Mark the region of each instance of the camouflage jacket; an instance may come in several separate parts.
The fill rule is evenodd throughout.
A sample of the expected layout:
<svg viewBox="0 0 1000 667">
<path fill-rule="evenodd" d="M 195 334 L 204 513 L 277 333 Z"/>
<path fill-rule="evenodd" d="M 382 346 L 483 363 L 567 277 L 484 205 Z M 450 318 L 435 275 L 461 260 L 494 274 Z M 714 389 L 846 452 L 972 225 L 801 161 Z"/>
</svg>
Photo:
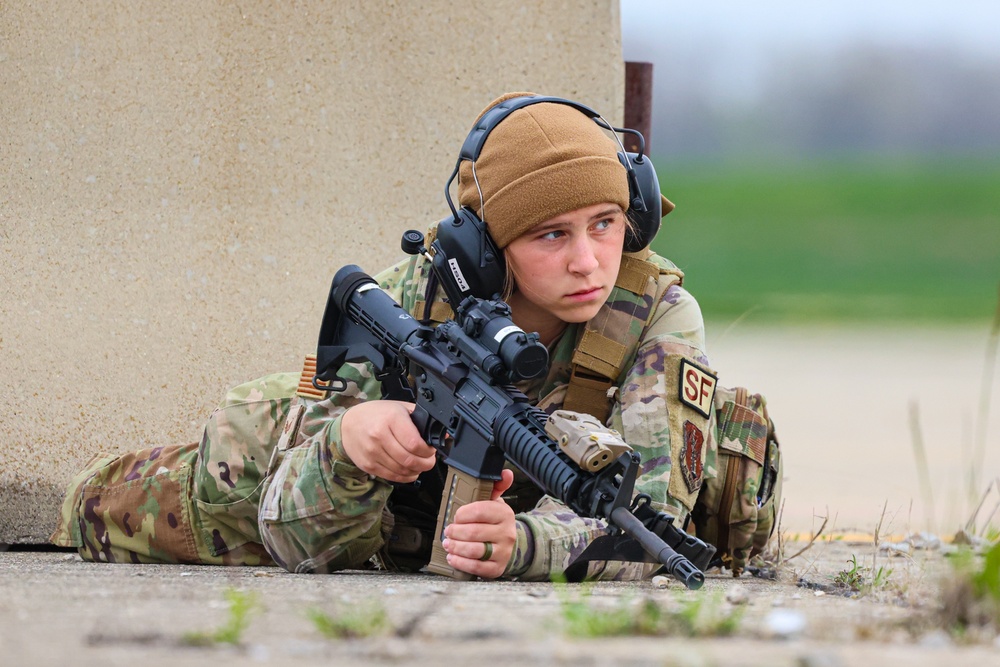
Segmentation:
<svg viewBox="0 0 1000 667">
<path fill-rule="evenodd" d="M 380 387 L 366 366 L 351 366 L 347 391 L 316 402 L 286 394 L 294 378 L 272 375 L 237 391 L 240 397 L 253 395 L 259 406 L 240 410 L 259 410 L 273 416 L 268 425 L 277 430 L 293 401 L 305 408 L 295 440 L 285 449 L 278 448 L 271 462 L 272 471 L 260 485 L 259 537 L 271 555 L 287 569 L 299 571 L 328 571 L 357 566 L 378 551 L 386 536 L 383 511 L 393 486 L 354 467 L 340 443 L 340 418 L 345 410 L 358 402 L 380 398 Z M 664 292 L 622 384 L 609 422 L 642 457 L 643 469 L 636 490 L 650 495 L 657 506 L 681 518 L 692 509 L 697 489 L 678 492 L 677 471 L 671 481 L 671 388 L 669 358 L 683 356 L 707 366 L 701 312 L 694 298 L 678 284 Z M 565 568 L 572 558 L 606 528 L 602 521 L 581 518 L 556 501 L 546 497 L 536 508 L 518 514 L 518 541 L 507 575 L 527 579 L 546 579 Z M 547 376 L 520 388 L 548 412 L 557 409 L 570 373 L 570 361 L 580 331 L 572 325 L 550 347 L 551 366 Z M 409 311 L 423 298 L 421 272 L 426 269 L 421 259 L 406 260 L 375 276 L 381 287 Z M 617 564 L 594 564 L 590 575 L 605 578 L 636 578 L 649 571 L 648 567 Z"/>
<path fill-rule="evenodd" d="M 71 483 L 54 543 L 79 547 L 84 557 L 113 562 L 194 562 L 228 564 L 263 564 L 272 560 L 294 572 L 325 572 L 365 566 L 384 546 L 400 513 L 389 512 L 394 486 L 355 467 L 341 446 L 341 417 L 350 406 L 381 397 L 381 390 L 368 365 L 350 365 L 341 371 L 348 388 L 322 399 L 302 397 L 299 372 L 272 374 L 231 389 L 207 422 L 201 442 L 174 448 L 155 448 L 117 457 L 98 456 Z M 702 317 L 695 299 L 677 284 L 663 292 L 658 304 L 641 304 L 645 312 L 654 309 L 631 364 L 625 364 L 609 422 L 643 458 L 637 491 L 650 495 L 656 507 L 683 519 L 693 508 L 703 477 L 712 475 L 713 451 L 708 420 L 676 400 L 679 360 L 692 360 L 707 367 Z M 581 518 L 552 498 L 517 500 L 509 494 L 517 515 L 517 545 L 506 575 L 524 579 L 546 579 L 559 572 L 595 537 L 606 532 L 603 521 Z M 572 325 L 551 345 L 549 374 L 519 388 L 549 413 L 560 407 L 583 325 Z M 423 298 L 426 262 L 418 258 L 405 260 L 376 276 L 380 286 L 412 313 Z M 639 578 L 654 568 L 636 564 L 592 563 L 588 573 L 595 578 Z M 654 255 L 651 261 L 673 266 Z"/>
</svg>

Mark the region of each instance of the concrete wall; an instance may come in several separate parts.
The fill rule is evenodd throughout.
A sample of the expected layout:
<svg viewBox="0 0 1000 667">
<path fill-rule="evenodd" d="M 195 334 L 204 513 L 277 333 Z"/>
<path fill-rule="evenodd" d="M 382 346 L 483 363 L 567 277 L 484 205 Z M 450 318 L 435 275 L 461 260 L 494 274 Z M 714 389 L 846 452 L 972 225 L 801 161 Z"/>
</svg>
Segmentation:
<svg viewBox="0 0 1000 667">
<path fill-rule="evenodd" d="M 621 122 L 623 73 L 617 0 L 491 0 L 471 3 L 366 1 L 238 2 L 49 1 L 0 3 L 0 373 L 5 389 L 0 398 L 0 543 L 40 542 L 51 532 L 65 483 L 94 453 L 199 440 L 202 422 L 227 387 L 269 371 L 299 369 L 302 354 L 313 349 L 331 276 L 344 263 L 356 262 L 373 272 L 399 256 L 399 233 L 410 227 L 423 228 L 446 213 L 442 192 L 461 141 L 481 107 L 506 90 L 529 90 L 578 99 Z"/>
</svg>

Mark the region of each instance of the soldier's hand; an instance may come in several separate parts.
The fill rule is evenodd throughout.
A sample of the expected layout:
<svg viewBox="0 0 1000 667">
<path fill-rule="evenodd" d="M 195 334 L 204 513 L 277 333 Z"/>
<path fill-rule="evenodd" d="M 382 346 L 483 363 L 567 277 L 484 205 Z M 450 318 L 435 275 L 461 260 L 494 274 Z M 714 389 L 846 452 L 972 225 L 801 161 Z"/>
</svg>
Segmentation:
<svg viewBox="0 0 1000 667">
<path fill-rule="evenodd" d="M 516 522 L 514 512 L 500 496 L 513 484 L 513 471 L 504 469 L 501 480 L 494 484 L 491 500 L 470 503 L 456 510 L 453 522 L 446 527 L 442 545 L 447 553 L 447 561 L 453 568 L 484 578 L 495 578 L 502 575 L 511 557 L 516 539 Z"/>
<path fill-rule="evenodd" d="M 420 473 L 430 469 L 435 465 L 435 450 L 422 439 L 410 415 L 416 405 L 406 402 L 383 400 L 376 400 L 359 404 L 346 411 L 341 420 L 341 440 L 343 448 L 355 466 L 367 473 L 394 482 L 413 482 Z"/>
</svg>

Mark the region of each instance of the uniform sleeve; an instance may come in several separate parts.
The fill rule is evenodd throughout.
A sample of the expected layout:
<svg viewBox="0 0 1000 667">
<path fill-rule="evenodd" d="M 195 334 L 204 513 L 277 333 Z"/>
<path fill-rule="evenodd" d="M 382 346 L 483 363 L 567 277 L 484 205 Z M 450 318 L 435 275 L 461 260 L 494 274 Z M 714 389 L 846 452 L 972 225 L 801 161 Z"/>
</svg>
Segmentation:
<svg viewBox="0 0 1000 667">
<path fill-rule="evenodd" d="M 517 515 L 517 535 L 514 552 L 505 574 L 509 578 L 516 578 L 523 581 L 547 581 L 564 572 L 571 562 L 596 538 L 607 533 L 607 524 L 603 520 L 580 517 L 558 500 L 546 495 L 532 511 Z M 634 580 L 646 578 L 659 568 L 658 564 L 594 561 L 589 564 L 586 580 Z"/>
<path fill-rule="evenodd" d="M 611 417 L 611 427 L 616 429 L 641 457 L 642 466 L 635 490 L 650 496 L 655 508 L 683 520 L 693 507 L 701 482 L 704 453 L 711 435 L 708 425 L 709 416 L 700 414 L 679 400 L 678 369 L 682 360 L 694 361 L 698 370 L 712 375 L 704 343 L 704 324 L 699 305 L 689 292 L 675 284 L 664 295 L 659 308 L 663 312 L 651 324 L 637 351 L 635 361 L 620 389 L 620 396 Z M 694 469 L 682 471 L 675 463 L 687 465 Z M 698 448 L 688 452 L 686 446 Z"/>
<path fill-rule="evenodd" d="M 292 432 L 293 445 L 284 450 L 277 446 L 263 490 L 258 519 L 262 541 L 273 559 L 288 570 L 296 572 L 328 572 L 361 566 L 382 545 L 381 518 L 391 487 L 387 482 L 368 475 L 353 465 L 342 449 L 340 429 L 342 416 L 351 406 L 380 395 L 378 383 L 371 377 L 366 365 L 352 368 L 354 377 L 348 382 L 348 391 L 319 402 L 298 398 L 297 404 L 302 412 L 297 432 Z"/>
<path fill-rule="evenodd" d="M 642 457 L 643 464 L 636 491 L 649 494 L 656 508 L 682 520 L 688 509 L 670 494 L 671 452 L 671 413 L 676 410 L 668 381 L 669 370 L 666 359 L 689 358 L 706 367 L 708 362 L 704 342 L 704 326 L 700 308 L 692 295 L 679 286 L 673 286 L 665 292 L 641 341 L 633 364 L 627 372 L 609 422 Z M 525 580 L 547 580 L 562 572 L 591 541 L 606 532 L 607 524 L 601 520 L 580 517 L 555 499 L 545 497 L 534 510 L 517 515 L 517 542 L 506 576 Z M 590 564 L 587 578 L 602 580 L 633 580 L 651 576 L 660 566 L 652 564 L 595 561 Z"/>
<path fill-rule="evenodd" d="M 388 482 L 365 473 L 354 465 L 344 451 L 341 439 L 341 420 L 347 409 L 362 402 L 381 399 L 381 387 L 368 364 L 346 364 L 338 374 L 347 381 L 347 389 L 320 401 L 296 398 L 302 416 L 287 448 L 277 445 L 263 491 L 258 520 L 262 541 L 273 559 L 289 571 L 323 573 L 362 566 L 383 545 L 382 516 L 392 487 Z M 375 276 L 375 280 L 398 302 L 413 283 L 413 262 L 403 262 Z"/>
</svg>

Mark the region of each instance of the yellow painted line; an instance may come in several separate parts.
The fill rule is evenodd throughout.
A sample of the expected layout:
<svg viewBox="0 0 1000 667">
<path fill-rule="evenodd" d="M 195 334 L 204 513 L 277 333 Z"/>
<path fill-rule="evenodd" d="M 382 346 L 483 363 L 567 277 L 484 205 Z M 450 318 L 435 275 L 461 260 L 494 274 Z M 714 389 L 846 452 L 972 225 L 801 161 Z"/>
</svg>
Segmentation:
<svg viewBox="0 0 1000 667">
<path fill-rule="evenodd" d="M 874 543 L 875 538 L 874 534 L 855 532 L 853 533 L 836 533 L 828 534 L 824 533 L 816 538 L 816 542 L 870 543 Z M 807 542 L 814 538 L 812 533 L 786 533 L 782 535 L 784 540 L 794 542 Z M 884 543 L 889 542 L 894 543 L 901 542 L 907 539 L 908 535 L 889 535 L 880 537 L 880 543 Z M 951 542 L 951 537 L 946 538 L 939 538 L 946 542 Z"/>
</svg>

